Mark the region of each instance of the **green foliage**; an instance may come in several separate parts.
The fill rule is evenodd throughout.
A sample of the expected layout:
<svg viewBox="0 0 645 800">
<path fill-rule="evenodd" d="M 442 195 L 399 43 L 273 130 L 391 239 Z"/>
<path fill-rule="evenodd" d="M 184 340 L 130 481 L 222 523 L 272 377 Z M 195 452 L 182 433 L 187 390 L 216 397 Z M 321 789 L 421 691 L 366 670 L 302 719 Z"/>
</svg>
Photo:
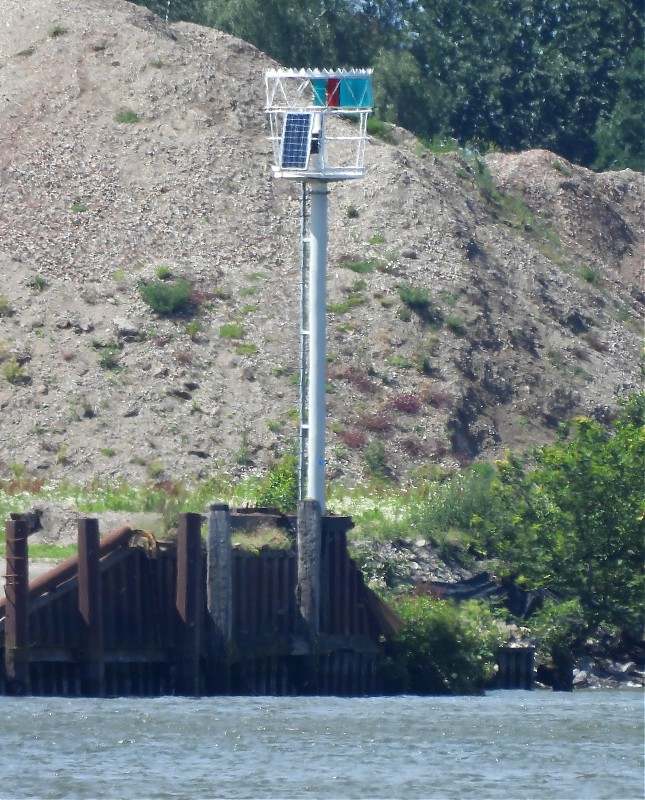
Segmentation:
<svg viewBox="0 0 645 800">
<path fill-rule="evenodd" d="M 339 263 L 339 268 L 350 270 L 358 274 L 368 274 L 374 271 L 376 264 L 372 261 L 362 262 L 344 261 Z"/>
<path fill-rule="evenodd" d="M 354 205 L 350 205 L 346 207 L 345 211 L 346 215 L 349 219 L 353 219 L 358 218 L 359 214 L 358 210 Z"/>
<path fill-rule="evenodd" d="M 547 601 L 530 619 L 531 637 L 536 639 L 540 652 L 551 653 L 557 650 L 572 651 L 584 637 L 588 630 L 586 616 L 577 598 L 564 602 Z"/>
<path fill-rule="evenodd" d="M 31 379 L 25 370 L 15 357 L 11 357 L 2 364 L 2 372 L 6 380 L 10 383 L 17 386 L 30 383 Z"/>
<path fill-rule="evenodd" d="M 0 317 L 11 317 L 15 313 L 13 308 L 9 301 L 4 295 L 0 294 Z"/>
<path fill-rule="evenodd" d="M 455 336 L 461 337 L 466 334 L 466 327 L 462 319 L 455 315 L 449 315 L 445 317 L 445 321 L 446 327 L 453 332 Z"/>
<path fill-rule="evenodd" d="M 35 291 L 41 292 L 45 290 L 49 285 L 43 277 L 39 275 L 35 275 L 26 282 L 27 286 Z"/>
<path fill-rule="evenodd" d="M 640 608 L 645 590 L 644 574 L 645 510 L 643 479 L 645 472 L 645 394 L 638 394 L 625 403 L 618 417 L 609 429 L 584 416 L 562 427 L 557 443 L 537 449 L 531 457 L 509 456 L 500 464 L 490 490 L 494 501 L 491 511 L 481 511 L 478 545 L 487 556 L 500 558 L 510 566 L 518 582 L 548 588 L 564 601 L 578 598 L 590 628 L 600 624 L 637 625 L 641 620 Z"/>
<path fill-rule="evenodd" d="M 415 309 L 426 309 L 431 303 L 428 291 L 407 285 L 402 285 L 398 287 L 399 296 L 402 302 L 409 307 Z"/>
<path fill-rule="evenodd" d="M 189 309 L 193 289 L 191 284 L 187 280 L 179 279 L 171 281 L 163 281 L 141 282 L 139 288 L 142 298 L 154 312 L 161 316 L 170 316 Z"/>
<path fill-rule="evenodd" d="M 257 499 L 258 507 L 265 507 L 276 508 L 284 513 L 294 513 L 298 499 L 298 464 L 297 457 L 292 454 L 285 454 L 270 470 L 260 487 Z"/>
<path fill-rule="evenodd" d="M 590 284 L 597 287 L 602 286 L 603 282 L 602 276 L 594 269 L 585 265 L 581 265 L 578 270 L 578 275 L 581 279 Z"/>
<path fill-rule="evenodd" d="M 417 597 L 408 596 L 400 599 L 394 607 L 405 623 L 405 629 L 386 644 L 387 659 L 384 668 L 384 676 L 393 691 L 420 694 L 480 694 L 494 673 L 496 651 L 503 638 L 488 608 L 474 601 L 465 602 L 458 606 L 450 602 L 435 600 L 427 596 Z"/>
<path fill-rule="evenodd" d="M 64 35 L 68 33 L 68 29 L 59 25 L 57 25 L 49 30 L 48 35 L 52 38 L 57 38 Z"/>
<path fill-rule="evenodd" d="M 439 152 L 456 141 L 462 146 L 474 142 L 513 151 L 539 147 L 551 150 L 572 162 L 601 169 L 643 168 L 642 102 L 645 86 L 642 9 L 632 2 L 618 3 L 613 0 L 556 0 L 547 4 L 544 0 L 483 0 L 479 3 L 438 0 L 412 4 L 407 0 L 380 0 L 358 3 L 353 0 L 303 0 L 295 4 L 282 0 L 173 0 L 169 10 L 171 20 L 184 19 L 222 29 L 250 42 L 285 66 L 332 63 L 342 66 L 373 67 L 375 116 L 367 122 L 370 135 L 388 139 L 392 122 L 410 129 Z M 168 10 L 165 0 L 139 0 L 164 18 Z"/>
<path fill-rule="evenodd" d="M 250 356 L 255 354 L 259 351 L 256 345 L 252 343 L 237 343 L 234 348 L 237 355 L 244 356 Z"/>
<path fill-rule="evenodd" d="M 118 358 L 119 348 L 118 343 L 110 342 L 106 344 L 94 343 L 94 348 L 98 351 L 99 359 L 99 366 L 103 369 L 111 371 L 119 371 L 121 368 Z"/>
<path fill-rule="evenodd" d="M 244 326 L 239 323 L 227 323 L 220 326 L 219 333 L 222 338 L 229 339 L 240 339 L 244 337 Z"/>
<path fill-rule="evenodd" d="M 385 446 L 381 440 L 373 440 L 366 448 L 364 452 L 364 462 L 367 472 L 375 478 L 384 479 L 387 477 L 387 459 Z"/>
<path fill-rule="evenodd" d="M 170 267 L 163 265 L 161 265 L 156 268 L 155 273 L 158 279 L 161 280 L 166 281 L 172 278 L 172 271 Z"/>
<path fill-rule="evenodd" d="M 442 322 L 443 316 L 439 308 L 435 306 L 426 290 L 408 285 L 400 285 L 398 288 L 399 296 L 401 300 L 407 308 L 412 310 L 427 322 L 438 324 Z"/>
<path fill-rule="evenodd" d="M 133 124 L 137 123 L 141 120 L 139 116 L 136 112 L 129 110 L 123 110 L 115 114 L 115 118 L 116 122 L 124 124 Z"/>
<path fill-rule="evenodd" d="M 79 202 L 74 202 L 70 207 L 71 210 L 76 213 L 84 213 L 88 211 L 88 207 L 84 204 Z"/>
</svg>

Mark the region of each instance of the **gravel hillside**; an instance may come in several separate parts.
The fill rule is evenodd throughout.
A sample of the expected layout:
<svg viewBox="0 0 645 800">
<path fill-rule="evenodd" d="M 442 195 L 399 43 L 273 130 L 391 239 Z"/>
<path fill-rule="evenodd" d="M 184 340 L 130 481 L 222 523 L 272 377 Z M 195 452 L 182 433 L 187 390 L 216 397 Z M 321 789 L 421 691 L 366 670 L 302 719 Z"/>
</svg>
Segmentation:
<svg viewBox="0 0 645 800">
<path fill-rule="evenodd" d="M 296 434 L 299 290 L 299 187 L 272 179 L 264 107 L 263 71 L 275 63 L 251 46 L 217 31 L 183 23 L 169 25 L 142 8 L 117 0 L 3 0 L 0 53 L 0 480 L 24 469 L 34 477 L 138 481 L 261 472 L 289 448 Z M 333 187 L 330 202 L 328 459 L 330 477 L 356 482 L 371 468 L 387 470 L 393 478 L 422 478 L 432 463 L 454 466 L 549 440 L 558 422 L 577 413 L 608 417 L 617 399 L 639 389 L 644 296 L 642 292 L 645 186 L 643 175 L 631 172 L 595 174 L 544 151 L 490 155 L 484 161 L 466 153 L 432 155 L 404 131 L 391 130 L 388 142 L 376 139 L 368 146 L 366 179 Z M 161 275 L 191 281 L 193 305 L 189 313 L 170 318 L 157 317 L 142 299 L 140 285 Z M 426 294 L 429 304 L 410 308 L 400 298 L 399 286 Z M 367 265 L 358 273 L 346 263 Z"/>
</svg>

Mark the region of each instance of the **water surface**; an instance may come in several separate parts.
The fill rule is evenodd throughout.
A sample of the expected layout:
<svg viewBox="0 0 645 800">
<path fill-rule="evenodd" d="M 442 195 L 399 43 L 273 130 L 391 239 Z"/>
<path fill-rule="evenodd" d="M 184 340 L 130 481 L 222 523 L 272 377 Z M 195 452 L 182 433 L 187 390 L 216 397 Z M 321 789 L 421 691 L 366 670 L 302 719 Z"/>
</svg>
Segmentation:
<svg viewBox="0 0 645 800">
<path fill-rule="evenodd" d="M 3 722 L 3 745 L 0 749 L 0 798 L 117 798 L 121 800 L 153 798 L 391 798 L 441 800 L 475 798 L 558 800 L 643 800 L 643 692 L 622 690 L 557 694 L 545 692 L 493 692 L 484 697 L 435 698 L 405 697 L 368 699 L 239 697 L 192 699 L 175 698 L 137 699 L 0 698 L 0 718 Z"/>
</svg>

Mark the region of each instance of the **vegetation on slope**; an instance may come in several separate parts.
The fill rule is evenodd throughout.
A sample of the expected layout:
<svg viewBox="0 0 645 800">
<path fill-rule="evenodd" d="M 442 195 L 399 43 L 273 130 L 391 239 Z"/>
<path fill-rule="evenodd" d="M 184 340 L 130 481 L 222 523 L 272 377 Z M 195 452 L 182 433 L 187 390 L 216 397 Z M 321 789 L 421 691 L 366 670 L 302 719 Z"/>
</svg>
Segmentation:
<svg viewBox="0 0 645 800">
<path fill-rule="evenodd" d="M 642 599 L 645 594 L 644 557 L 645 392 L 627 400 L 609 425 L 581 417 L 563 426 L 555 443 L 543 446 L 523 456 L 510 454 L 496 465 L 480 464 L 460 473 L 402 491 L 383 483 L 351 492 L 331 491 L 330 510 L 353 515 L 359 538 L 411 540 L 423 536 L 439 551 L 475 571 L 487 569 L 527 589 L 544 588 L 550 598 L 537 615 L 521 623 L 548 653 L 557 647 L 573 650 L 601 630 L 617 630 L 642 625 Z M 374 582 L 408 624 L 403 632 L 389 644 L 384 676 L 391 686 L 419 692 L 477 692 L 491 676 L 497 646 L 504 638 L 504 624 L 516 622 L 504 608 L 497 609 L 473 602 L 456 605 L 420 597 Z M 0 485 L 0 510 L 7 518 L 9 511 L 26 510 L 40 496 L 73 503 L 78 509 L 94 513 L 107 510 L 161 510 L 171 525 L 178 511 L 199 509 L 209 502 L 227 497 L 232 504 L 270 505 L 293 512 L 296 500 L 296 459 L 289 453 L 262 479 L 234 486 L 221 479 L 211 479 L 193 487 L 167 480 L 144 486 L 45 487 L 20 475 Z M 359 561 L 368 559 L 365 548 L 355 554 Z"/>
</svg>

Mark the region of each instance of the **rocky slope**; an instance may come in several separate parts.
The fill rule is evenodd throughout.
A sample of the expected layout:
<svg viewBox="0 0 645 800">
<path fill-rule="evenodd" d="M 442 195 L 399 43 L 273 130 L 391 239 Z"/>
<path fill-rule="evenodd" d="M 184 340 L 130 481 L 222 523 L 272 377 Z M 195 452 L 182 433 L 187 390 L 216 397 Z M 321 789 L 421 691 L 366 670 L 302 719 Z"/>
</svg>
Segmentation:
<svg viewBox="0 0 645 800">
<path fill-rule="evenodd" d="M 299 199 L 297 187 L 272 179 L 264 113 L 263 71 L 274 63 L 252 47 L 223 33 L 184 23 L 168 26 L 144 9 L 118 0 L 4 0 L 0 44 L 0 436 L 0 479 L 24 469 L 35 477 L 137 481 L 265 470 L 296 436 L 299 288 Z M 608 415 L 617 399 L 639 389 L 645 187 L 643 176 L 629 171 L 597 175 L 543 151 L 478 158 L 464 154 L 432 155 L 403 131 L 392 130 L 389 143 L 375 139 L 368 148 L 366 179 L 333 187 L 330 204 L 329 297 L 336 310 L 329 315 L 329 475 L 359 481 L 369 467 L 386 469 L 393 478 L 422 477 L 428 463 L 455 465 L 548 440 L 559 420 L 578 414 Z M 192 317 L 158 318 L 141 298 L 140 281 L 155 279 L 160 267 L 194 285 Z M 420 314 L 401 302 L 399 285 L 426 292 L 433 304 Z M 342 264 L 369 263 L 372 270 L 359 275 Z"/>
</svg>

